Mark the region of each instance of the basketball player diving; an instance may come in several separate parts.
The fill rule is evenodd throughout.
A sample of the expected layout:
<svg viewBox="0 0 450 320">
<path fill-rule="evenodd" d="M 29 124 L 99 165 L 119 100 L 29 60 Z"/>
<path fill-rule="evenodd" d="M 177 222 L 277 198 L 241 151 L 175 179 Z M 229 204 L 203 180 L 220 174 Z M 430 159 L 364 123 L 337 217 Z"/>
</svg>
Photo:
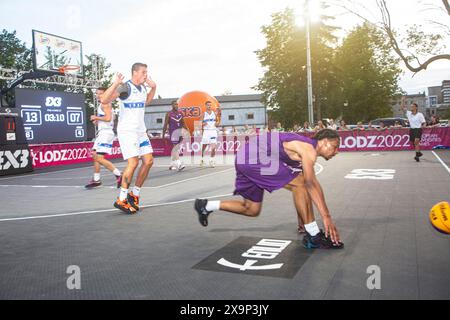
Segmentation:
<svg viewBox="0 0 450 320">
<path fill-rule="evenodd" d="M 303 240 L 303 245 L 308 249 L 340 249 L 344 247 L 325 201 L 323 190 L 316 177 L 314 166 L 319 156 L 328 161 L 337 154 L 341 139 L 336 131 L 329 129 L 324 129 L 316 134 L 312 139 L 293 133 L 282 133 L 274 132 L 254 137 L 238 152 L 235 163 L 236 177 L 234 194 L 243 196 L 243 200 L 211 201 L 204 199 L 197 199 L 194 206 L 200 223 L 204 227 L 208 226 L 208 217 L 215 211 L 224 211 L 250 217 L 256 217 L 260 215 L 265 190 L 271 192 L 284 188 L 292 192 L 297 213 L 306 228 L 306 234 Z M 314 203 L 321 215 L 325 231 L 320 230 L 315 220 L 312 203 Z"/>
</svg>

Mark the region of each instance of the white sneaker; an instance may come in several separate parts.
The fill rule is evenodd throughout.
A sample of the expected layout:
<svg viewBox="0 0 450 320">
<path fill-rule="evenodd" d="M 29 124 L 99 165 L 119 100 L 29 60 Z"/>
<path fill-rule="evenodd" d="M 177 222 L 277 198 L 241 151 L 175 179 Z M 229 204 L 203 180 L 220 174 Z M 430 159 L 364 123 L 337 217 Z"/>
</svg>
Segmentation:
<svg viewBox="0 0 450 320">
<path fill-rule="evenodd" d="M 210 167 L 215 168 L 215 162 L 212 158 L 210 161 Z"/>
<path fill-rule="evenodd" d="M 200 167 L 204 167 L 205 163 L 205 162 L 202 158 L 200 162 Z"/>
<path fill-rule="evenodd" d="M 179 172 L 185 169 L 185 165 L 181 162 L 180 162 L 177 168 L 177 169 Z"/>
</svg>

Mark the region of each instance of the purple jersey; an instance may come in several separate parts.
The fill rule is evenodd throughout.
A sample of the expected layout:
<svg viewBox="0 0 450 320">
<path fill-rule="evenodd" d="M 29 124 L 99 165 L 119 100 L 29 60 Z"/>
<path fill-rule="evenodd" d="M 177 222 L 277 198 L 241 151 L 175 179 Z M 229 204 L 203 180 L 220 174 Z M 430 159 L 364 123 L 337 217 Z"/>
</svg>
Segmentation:
<svg viewBox="0 0 450 320">
<path fill-rule="evenodd" d="M 264 190 L 271 192 L 283 188 L 296 178 L 302 171 L 302 166 L 301 162 L 290 159 L 286 153 L 283 146 L 283 142 L 299 141 L 311 144 L 315 147 L 317 146 L 317 141 L 300 135 L 295 133 L 267 133 L 267 139 L 262 139 L 258 137 L 251 138 L 238 153 L 235 166 L 237 175 L 236 182 L 236 189 L 235 194 L 240 194 L 245 198 L 257 202 L 262 202 Z M 272 139 L 277 139 L 279 140 L 272 143 Z"/>
<path fill-rule="evenodd" d="M 182 136 L 181 130 L 183 126 L 182 122 L 183 118 L 183 114 L 179 111 L 176 111 L 176 112 L 172 110 L 169 114 L 169 134 L 171 138 L 171 142 L 177 144 L 181 142 Z"/>
</svg>

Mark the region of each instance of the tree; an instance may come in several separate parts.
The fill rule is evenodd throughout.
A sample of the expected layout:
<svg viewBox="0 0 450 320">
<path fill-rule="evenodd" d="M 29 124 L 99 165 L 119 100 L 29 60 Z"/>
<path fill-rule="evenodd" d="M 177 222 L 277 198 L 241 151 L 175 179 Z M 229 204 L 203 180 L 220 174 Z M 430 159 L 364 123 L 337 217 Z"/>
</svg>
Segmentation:
<svg viewBox="0 0 450 320">
<path fill-rule="evenodd" d="M 16 31 L 8 32 L 7 30 L 3 29 L 0 34 L 0 67 L 17 70 L 31 70 L 32 68 L 31 50 L 26 47 L 25 43 L 19 40 L 16 35 Z M 7 82 L 3 80 L 0 80 L 0 87 L 3 87 Z"/>
<path fill-rule="evenodd" d="M 265 36 L 267 41 L 266 48 L 256 51 L 257 56 L 261 64 L 265 69 L 264 76 L 254 88 L 263 92 L 263 101 L 267 106 L 272 120 L 283 123 L 283 127 L 290 127 L 308 118 L 307 113 L 307 85 L 306 62 L 306 32 L 305 28 L 296 27 L 293 9 L 288 8 L 283 11 L 272 15 L 272 24 L 262 27 L 262 32 Z M 313 56 L 312 66 L 313 70 L 313 86 L 316 100 L 316 104 L 319 108 L 318 112 L 320 117 L 321 110 L 327 110 L 331 102 L 327 98 L 327 92 L 335 84 L 333 72 L 334 68 L 331 64 L 333 51 L 332 46 L 336 40 L 332 33 L 335 28 L 328 26 L 323 22 L 319 22 L 312 25 L 311 32 L 311 40 Z M 331 18 L 324 16 L 321 21 L 326 21 Z"/>
<path fill-rule="evenodd" d="M 418 4 L 423 7 L 422 13 L 429 11 L 433 16 L 429 20 L 422 18 L 431 27 L 437 27 L 441 31 L 433 33 L 426 32 L 423 25 L 412 24 L 407 26 L 402 36 L 398 29 L 392 24 L 391 13 L 386 0 L 375 0 L 379 14 L 378 20 L 374 21 L 368 20 L 369 13 L 359 12 L 354 1 L 347 0 L 336 2 L 336 6 L 343 8 L 347 11 L 359 17 L 368 23 L 382 31 L 389 40 L 390 45 L 395 52 L 405 65 L 411 72 L 416 73 L 425 70 L 434 62 L 440 60 L 450 60 L 450 54 L 444 52 L 445 47 L 444 43 L 450 35 L 449 19 L 450 15 L 450 4 L 449 0 L 442 0 L 438 3 L 422 1 Z"/>
<path fill-rule="evenodd" d="M 107 62 L 105 57 L 101 55 L 97 54 L 91 54 L 85 56 L 84 71 L 84 77 L 90 79 L 100 79 L 102 87 L 107 87 L 111 86 L 113 74 L 110 73 L 111 63 Z M 86 100 L 86 106 L 94 111 L 94 103 L 93 90 L 85 90 Z"/>
<path fill-rule="evenodd" d="M 338 78 L 341 83 L 341 99 L 338 103 L 341 108 L 345 103 L 349 105 L 342 109 L 342 116 L 349 123 L 355 123 L 358 121 L 369 121 L 378 117 L 389 116 L 392 114 L 391 105 L 391 99 L 395 94 L 399 92 L 398 81 L 401 71 L 399 68 L 399 59 L 393 55 L 388 43 L 380 32 L 365 22 L 363 25 L 357 27 L 344 39 L 343 43 L 336 51 L 334 63 L 338 68 Z"/>
<path fill-rule="evenodd" d="M 109 87 L 112 83 L 112 79 L 113 75 L 110 71 L 111 65 L 104 56 L 97 54 L 91 54 L 85 56 L 85 61 L 83 69 L 85 78 L 94 79 L 101 79 L 101 87 Z M 96 107 L 99 105 L 96 101 L 95 93 L 96 89 L 83 89 L 82 91 L 85 95 L 86 114 L 87 112 L 86 118 L 88 122 L 88 138 L 92 138 L 95 131 L 95 127 L 89 120 L 92 114 L 93 115 L 97 113 Z M 113 101 L 113 108 L 117 108 L 117 103 Z"/>
</svg>

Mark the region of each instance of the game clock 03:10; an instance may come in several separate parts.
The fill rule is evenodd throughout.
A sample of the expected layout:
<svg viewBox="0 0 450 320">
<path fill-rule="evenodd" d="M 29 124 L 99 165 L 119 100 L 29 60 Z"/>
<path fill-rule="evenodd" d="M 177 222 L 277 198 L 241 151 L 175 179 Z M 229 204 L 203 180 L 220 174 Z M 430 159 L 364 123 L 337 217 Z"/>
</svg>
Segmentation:
<svg viewBox="0 0 450 320">
<path fill-rule="evenodd" d="M 24 109 L 21 111 L 23 120 L 25 125 L 34 126 L 38 125 L 42 125 L 43 119 L 45 123 L 60 122 L 66 122 L 66 119 L 68 125 L 84 125 L 84 115 L 83 111 L 69 111 L 65 114 L 59 113 L 46 113 L 42 120 L 42 115 L 41 110 L 28 110 Z"/>
</svg>

